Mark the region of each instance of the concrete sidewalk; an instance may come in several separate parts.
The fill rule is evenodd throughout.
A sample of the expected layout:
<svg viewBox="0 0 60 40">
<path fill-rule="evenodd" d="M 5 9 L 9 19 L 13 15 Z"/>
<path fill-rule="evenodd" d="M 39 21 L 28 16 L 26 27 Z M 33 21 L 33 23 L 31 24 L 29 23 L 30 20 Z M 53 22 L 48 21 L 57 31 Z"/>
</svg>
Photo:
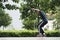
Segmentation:
<svg viewBox="0 0 60 40">
<path fill-rule="evenodd" d="M 60 40 L 60 37 L 0 37 L 0 40 Z"/>
</svg>

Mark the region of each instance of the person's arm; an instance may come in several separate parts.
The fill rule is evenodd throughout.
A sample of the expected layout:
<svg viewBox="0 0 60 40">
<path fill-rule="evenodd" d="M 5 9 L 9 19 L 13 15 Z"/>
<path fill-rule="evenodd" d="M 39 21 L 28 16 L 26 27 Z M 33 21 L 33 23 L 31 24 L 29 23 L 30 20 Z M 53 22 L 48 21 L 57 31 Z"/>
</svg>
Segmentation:
<svg viewBox="0 0 60 40">
<path fill-rule="evenodd" d="M 32 8 L 32 10 L 37 11 L 41 11 L 38 9 Z"/>
<path fill-rule="evenodd" d="M 32 8 L 32 10 L 38 13 L 41 11 L 38 9 Z"/>
</svg>

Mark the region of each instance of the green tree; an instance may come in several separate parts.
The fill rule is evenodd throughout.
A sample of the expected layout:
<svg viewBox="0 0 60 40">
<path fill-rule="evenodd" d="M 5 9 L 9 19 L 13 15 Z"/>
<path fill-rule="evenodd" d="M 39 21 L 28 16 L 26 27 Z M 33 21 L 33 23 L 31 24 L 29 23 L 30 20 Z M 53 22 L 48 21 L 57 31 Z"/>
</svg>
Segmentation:
<svg viewBox="0 0 60 40">
<path fill-rule="evenodd" d="M 9 25 L 10 23 L 11 25 L 11 20 L 12 20 L 10 16 L 6 13 L 5 12 L 1 7 L 0 10 L 0 27 L 3 26 L 5 27 Z"/>
<path fill-rule="evenodd" d="M 20 8 L 15 5 L 7 4 L 6 3 L 4 7 L 3 3 L 7 1 L 8 3 L 8 0 L 3 0 L 5 1 L 1 0 L 0 1 L 0 28 L 1 26 L 5 27 L 9 25 L 10 23 L 11 25 L 11 20 L 12 20 L 10 16 L 6 13 L 5 13 L 4 9 L 12 10 L 14 9 L 18 9 Z M 13 2 L 18 3 L 19 3 L 19 0 L 12 0 Z M 4 28 L 3 27 L 3 29 L 4 29 Z"/>
<path fill-rule="evenodd" d="M 55 19 L 56 17 L 56 23 L 55 21 L 56 25 L 56 29 L 60 29 L 60 6 L 58 7 L 56 7 L 56 14 Z"/>
<path fill-rule="evenodd" d="M 47 13 L 52 10 L 52 13 L 54 13 L 55 9 L 54 3 L 52 2 L 53 0 L 23 0 L 25 2 L 21 3 L 20 11 L 22 15 L 21 15 L 21 17 L 24 20 L 24 23 L 23 23 L 25 26 L 24 26 L 27 29 L 28 26 L 31 29 L 28 25 L 28 22 L 29 22 L 33 20 L 33 21 L 36 20 L 36 25 L 38 25 L 38 20 L 35 19 L 39 16 L 33 12 L 31 9 L 31 7 L 34 7 L 44 11 Z M 35 24 L 32 22 L 32 25 L 31 25 L 31 22 L 30 25 L 32 26 L 33 29 L 33 25 Z M 26 25 L 25 22 L 28 21 Z M 27 27 L 26 26 L 27 25 Z M 28 20 L 29 20 L 29 21 Z"/>
<path fill-rule="evenodd" d="M 56 20 L 54 24 L 55 24 L 56 28 L 54 29 L 60 29 L 60 0 L 52 0 L 51 5 L 53 5 L 55 10 L 51 13 L 55 12 L 54 13 L 56 14 L 55 17 Z"/>
</svg>

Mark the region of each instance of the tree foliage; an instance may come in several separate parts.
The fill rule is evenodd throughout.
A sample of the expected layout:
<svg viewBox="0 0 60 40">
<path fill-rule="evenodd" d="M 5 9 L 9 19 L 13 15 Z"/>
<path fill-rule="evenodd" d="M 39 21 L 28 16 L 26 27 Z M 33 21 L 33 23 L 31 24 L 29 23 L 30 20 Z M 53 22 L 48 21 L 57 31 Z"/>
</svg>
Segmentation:
<svg viewBox="0 0 60 40">
<path fill-rule="evenodd" d="M 56 12 L 56 6 L 60 6 L 59 3 L 60 5 L 60 0 L 22 0 L 25 2 L 21 3 L 20 11 L 22 15 L 21 14 L 21 18 L 26 22 L 22 23 L 26 26 L 23 26 L 27 29 L 29 28 L 27 27 L 31 28 L 29 27 L 28 22 L 32 22 L 32 23 L 29 24 L 32 25 L 30 24 L 35 25 L 33 24 L 32 19 L 34 21 L 38 16 L 38 15 L 34 13 L 31 9 L 31 7 L 34 7 L 44 11 L 47 13 L 49 13 L 51 11 L 52 14 L 55 14 Z M 28 21 L 29 20 L 31 21 Z M 37 20 L 36 19 L 36 21 L 37 21 Z M 26 23 L 27 23 L 27 24 L 26 25 Z M 33 29 L 33 26 L 32 27 Z"/>
<path fill-rule="evenodd" d="M 15 5 L 13 5 L 9 4 L 9 3 L 4 5 L 3 3 L 8 2 L 8 0 L 3 0 L 5 1 L 1 0 L 0 1 L 0 28 L 2 25 L 4 30 L 4 27 L 9 26 L 7 25 L 11 24 L 11 22 L 12 18 L 8 15 L 10 14 L 5 13 L 4 9 L 13 10 L 14 9 L 18 9 L 20 8 Z M 19 3 L 19 0 L 12 0 L 14 4 L 15 1 L 15 3 Z"/>
<path fill-rule="evenodd" d="M 0 7 L 4 9 L 7 8 L 9 10 L 18 9 L 20 8 L 15 5 L 7 4 L 6 3 L 4 7 L 3 4 L 5 1 L 3 3 L 3 0 L 0 0 Z M 19 3 L 19 0 L 12 0 L 13 2 L 18 3 Z"/>
<path fill-rule="evenodd" d="M 49 0 L 44 0 L 42 1 L 42 0 L 24 0 L 25 3 L 23 3 L 21 5 L 20 11 L 22 13 L 21 18 L 24 19 L 25 22 L 23 23 L 25 25 L 24 28 L 28 29 L 28 26 L 30 29 L 34 28 L 34 20 L 38 21 L 36 19 L 39 16 L 34 12 L 31 10 L 31 7 L 34 7 L 43 10 L 46 12 L 49 8 L 48 6 L 50 1 Z M 30 23 L 29 25 L 28 23 Z M 31 26 L 30 28 L 29 26 Z M 33 19 L 33 22 L 32 22 Z M 27 23 L 27 24 L 26 23 Z M 38 23 L 37 23 L 38 24 Z M 32 25 L 31 25 L 32 24 Z"/>
<path fill-rule="evenodd" d="M 8 15 L 10 14 L 5 13 L 4 9 L 8 8 L 7 9 L 9 10 L 18 9 L 20 8 L 15 5 L 7 4 L 5 4 L 5 7 L 3 3 L 7 1 L 8 3 L 8 0 L 3 0 L 5 1 L 1 0 L 0 1 L 0 28 L 2 25 L 4 30 L 4 27 L 9 26 L 7 25 L 11 24 L 11 22 L 12 18 Z M 13 2 L 18 3 L 19 3 L 19 0 L 12 0 Z"/>
<path fill-rule="evenodd" d="M 56 29 L 60 29 L 60 0 L 52 0 L 52 2 L 55 7 L 55 15 L 56 13 L 55 18 L 56 20 L 54 24 L 55 24 L 56 28 Z"/>
<path fill-rule="evenodd" d="M 1 7 L 0 10 L 0 27 L 3 26 L 5 27 L 9 25 L 10 23 L 11 25 L 11 20 L 12 20 L 10 16 L 6 13 L 5 12 Z"/>
<path fill-rule="evenodd" d="M 60 29 L 60 6 L 58 7 L 56 7 L 56 17 L 55 15 L 56 20 L 55 25 L 56 23 L 56 29 Z"/>
<path fill-rule="evenodd" d="M 12 2 L 19 3 L 19 0 L 11 0 L 14 1 Z"/>
</svg>

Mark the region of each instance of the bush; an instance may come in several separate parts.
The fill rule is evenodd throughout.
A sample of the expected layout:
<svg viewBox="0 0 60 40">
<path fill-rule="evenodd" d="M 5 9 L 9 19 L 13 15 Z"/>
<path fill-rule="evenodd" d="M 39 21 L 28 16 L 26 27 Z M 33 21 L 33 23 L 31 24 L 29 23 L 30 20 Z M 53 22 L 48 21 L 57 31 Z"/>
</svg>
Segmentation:
<svg viewBox="0 0 60 40">
<path fill-rule="evenodd" d="M 37 37 L 35 36 L 39 33 L 38 32 L 37 30 L 3 30 L 5 31 L 0 30 L 0 37 Z M 60 37 L 60 31 L 59 30 L 55 30 L 53 31 L 45 31 L 48 38 L 49 37 Z"/>
<path fill-rule="evenodd" d="M 48 37 L 60 37 L 60 30 L 53 30 L 49 31 L 46 31 L 47 38 Z"/>
<path fill-rule="evenodd" d="M 16 30 L 2 30 L 4 31 L 0 30 L 0 37 L 34 37 L 38 34 L 35 33 L 39 33 L 37 31 L 33 30 L 18 30 L 20 31 Z"/>
</svg>

